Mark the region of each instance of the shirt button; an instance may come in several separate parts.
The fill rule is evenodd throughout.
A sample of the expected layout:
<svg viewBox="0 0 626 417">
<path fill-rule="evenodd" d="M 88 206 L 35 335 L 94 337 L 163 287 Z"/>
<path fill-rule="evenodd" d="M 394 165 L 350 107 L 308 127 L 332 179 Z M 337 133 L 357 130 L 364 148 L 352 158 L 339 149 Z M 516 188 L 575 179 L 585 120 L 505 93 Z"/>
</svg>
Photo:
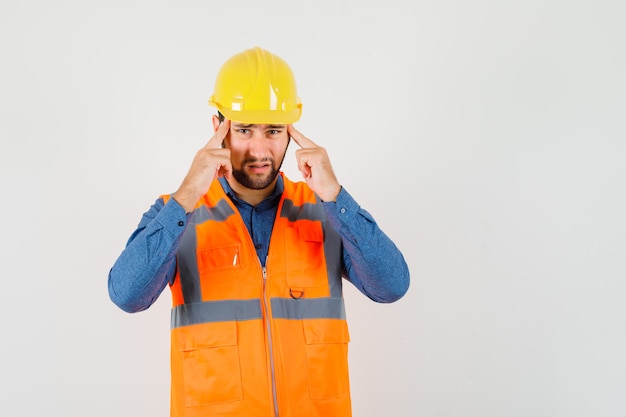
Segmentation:
<svg viewBox="0 0 626 417">
<path fill-rule="evenodd" d="M 345 208 L 341 208 L 340 211 L 341 214 L 345 214 L 347 210 Z"/>
<path fill-rule="evenodd" d="M 183 221 L 179 221 L 178 224 L 178 226 L 184 226 L 184 222 Z"/>
<path fill-rule="evenodd" d="M 257 249 L 259 249 L 263 246 L 260 244 L 256 244 L 255 247 Z"/>
</svg>

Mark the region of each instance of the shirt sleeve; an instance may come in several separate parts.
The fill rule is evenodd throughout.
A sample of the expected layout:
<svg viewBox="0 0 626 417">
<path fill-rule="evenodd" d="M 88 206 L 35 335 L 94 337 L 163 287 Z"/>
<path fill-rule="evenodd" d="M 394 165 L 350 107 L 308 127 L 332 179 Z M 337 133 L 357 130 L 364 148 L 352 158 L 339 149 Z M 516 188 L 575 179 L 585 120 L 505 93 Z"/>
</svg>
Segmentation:
<svg viewBox="0 0 626 417">
<path fill-rule="evenodd" d="M 173 280 L 176 266 L 175 258 L 179 243 L 188 221 L 188 216 L 183 208 L 172 198 L 166 203 L 160 197 L 143 216 L 137 228 L 130 237 L 125 248 L 120 255 L 109 272 L 108 281 L 109 296 L 116 305 L 126 312 L 138 312 L 146 309 L 154 303 L 167 284 Z"/>
<path fill-rule="evenodd" d="M 386 303 L 397 301 L 407 292 L 410 280 L 408 267 L 402 254 L 394 243 L 379 227 L 373 218 L 366 210 L 362 209 L 347 191 L 342 188 L 335 202 L 322 202 L 330 223 L 340 235 L 343 243 L 344 276 L 364 294 L 374 301 Z"/>
</svg>

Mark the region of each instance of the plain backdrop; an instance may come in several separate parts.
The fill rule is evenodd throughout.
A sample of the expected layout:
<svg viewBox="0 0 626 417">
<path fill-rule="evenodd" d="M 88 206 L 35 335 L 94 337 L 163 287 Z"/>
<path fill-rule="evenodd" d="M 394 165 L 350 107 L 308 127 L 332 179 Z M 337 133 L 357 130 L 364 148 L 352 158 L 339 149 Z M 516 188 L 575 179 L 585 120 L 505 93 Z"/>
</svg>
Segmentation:
<svg viewBox="0 0 626 417">
<path fill-rule="evenodd" d="M 350 359 L 354 417 L 386 416 L 455 417 L 620 417 L 626 415 L 626 221 L 626 3 L 621 0 L 577 0 L 309 1 L 4 1 L 0 7 L 0 92 L 2 264 L 0 363 L 0 403 L 5 416 L 167 417 L 169 412 L 169 290 L 147 312 L 124 314 L 107 297 L 107 273 L 143 214 L 160 194 L 176 190 L 197 150 L 210 138 L 213 109 L 207 105 L 219 66 L 233 54 L 258 45 L 284 58 L 294 70 L 304 107 L 297 129 L 327 149 L 342 185 L 372 214 L 405 255 L 412 275 L 411 289 L 401 301 L 386 305 L 374 303 L 346 284 L 346 302 L 351 334 Z M 284 171 L 298 180 L 291 144 Z"/>
</svg>

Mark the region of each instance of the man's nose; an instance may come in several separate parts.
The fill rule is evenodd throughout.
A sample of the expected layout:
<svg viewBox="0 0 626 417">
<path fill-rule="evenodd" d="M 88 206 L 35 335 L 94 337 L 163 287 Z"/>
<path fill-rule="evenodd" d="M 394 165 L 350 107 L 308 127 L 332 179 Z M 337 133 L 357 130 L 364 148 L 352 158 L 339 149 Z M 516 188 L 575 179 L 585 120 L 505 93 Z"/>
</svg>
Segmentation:
<svg viewBox="0 0 626 417">
<path fill-rule="evenodd" d="M 263 158 L 267 156 L 267 148 L 265 138 L 262 132 L 258 131 L 254 131 L 250 139 L 249 146 L 249 151 L 251 155 L 257 158 Z"/>
</svg>

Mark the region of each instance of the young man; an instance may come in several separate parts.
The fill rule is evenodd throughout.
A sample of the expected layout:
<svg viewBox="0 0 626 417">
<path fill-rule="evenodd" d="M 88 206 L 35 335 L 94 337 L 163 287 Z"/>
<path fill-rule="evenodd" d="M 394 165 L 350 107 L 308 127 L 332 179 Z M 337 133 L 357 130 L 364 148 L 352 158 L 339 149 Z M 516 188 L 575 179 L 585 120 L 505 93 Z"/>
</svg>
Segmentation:
<svg viewBox="0 0 626 417">
<path fill-rule="evenodd" d="M 148 309 L 168 284 L 172 293 L 171 344 L 171 416 L 207 416 L 330 417 L 351 415 L 347 351 L 349 337 L 342 294 L 342 277 L 348 280 L 367 296 L 377 302 L 394 302 L 405 294 L 409 285 L 409 270 L 400 251 L 341 185 L 335 175 L 326 151 L 299 132 L 291 125 L 300 118 L 301 106 L 291 68 L 280 58 L 264 49 L 253 48 L 233 56 L 221 67 L 210 103 L 218 108 L 218 115 L 213 117 L 214 135 L 197 154 L 176 193 L 161 196 L 143 217 L 110 272 L 108 286 L 111 300 L 127 313 Z M 291 138 L 300 148 L 295 153 L 304 181 L 292 182 L 279 170 Z"/>
</svg>

